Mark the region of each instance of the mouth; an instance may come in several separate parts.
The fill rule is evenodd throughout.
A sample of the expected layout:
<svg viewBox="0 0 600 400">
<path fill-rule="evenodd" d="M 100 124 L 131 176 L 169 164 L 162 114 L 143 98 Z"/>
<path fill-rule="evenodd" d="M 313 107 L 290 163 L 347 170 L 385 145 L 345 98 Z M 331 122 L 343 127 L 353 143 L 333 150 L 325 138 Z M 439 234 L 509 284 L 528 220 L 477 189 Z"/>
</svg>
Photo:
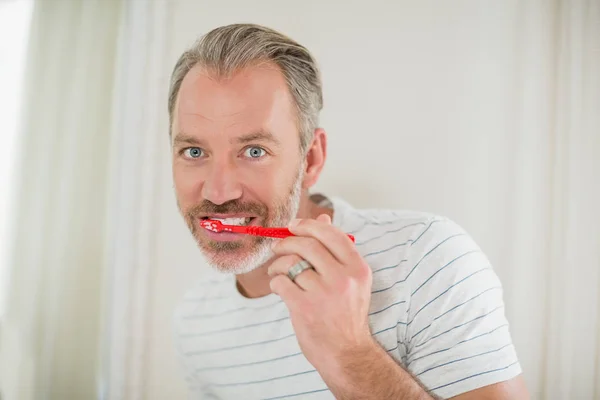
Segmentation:
<svg viewBox="0 0 600 400">
<path fill-rule="evenodd" d="M 216 220 L 225 225 L 230 225 L 245 226 L 259 223 L 259 217 L 247 215 L 216 215 L 203 215 L 199 217 L 200 228 L 203 236 L 214 242 L 238 242 L 248 236 L 239 233 L 227 232 L 215 232 L 201 225 L 202 221 L 207 220 Z"/>
<path fill-rule="evenodd" d="M 250 225 L 257 217 L 253 216 L 235 215 L 229 215 L 225 216 L 221 215 L 206 215 L 201 217 L 200 216 L 200 220 L 216 220 L 220 222 L 225 225 L 230 225 L 243 226 Z"/>
</svg>

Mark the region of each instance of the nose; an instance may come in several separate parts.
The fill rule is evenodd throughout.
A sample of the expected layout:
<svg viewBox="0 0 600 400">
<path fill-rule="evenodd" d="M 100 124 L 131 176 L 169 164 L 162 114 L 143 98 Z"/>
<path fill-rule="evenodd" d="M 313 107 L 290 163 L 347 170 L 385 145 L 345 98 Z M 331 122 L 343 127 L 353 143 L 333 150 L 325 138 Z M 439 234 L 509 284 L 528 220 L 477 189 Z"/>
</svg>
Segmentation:
<svg viewBox="0 0 600 400">
<path fill-rule="evenodd" d="M 242 194 L 242 187 L 238 179 L 237 172 L 234 165 L 227 162 L 216 162 L 208 168 L 210 169 L 203 184 L 202 193 L 203 198 L 213 203 L 218 205 L 241 198 Z"/>
</svg>

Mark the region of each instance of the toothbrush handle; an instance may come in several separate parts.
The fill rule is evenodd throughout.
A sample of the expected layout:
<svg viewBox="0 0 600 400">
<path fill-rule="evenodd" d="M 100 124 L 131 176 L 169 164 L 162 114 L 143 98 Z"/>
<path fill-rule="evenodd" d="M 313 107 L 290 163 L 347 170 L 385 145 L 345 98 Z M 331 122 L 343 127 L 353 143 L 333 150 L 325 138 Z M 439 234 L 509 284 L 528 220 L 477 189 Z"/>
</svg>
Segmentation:
<svg viewBox="0 0 600 400">
<path fill-rule="evenodd" d="M 263 236 L 275 238 L 285 238 L 290 236 L 294 236 L 294 234 L 290 232 L 288 228 L 269 228 L 254 226 L 245 226 L 245 230 L 247 234 L 258 236 Z M 354 236 L 350 234 L 346 234 L 354 243 L 355 241 Z"/>
<path fill-rule="evenodd" d="M 294 235 L 286 228 L 269 228 L 254 226 L 248 226 L 246 232 L 249 234 L 257 236 L 263 236 L 277 238 L 285 238 Z"/>
<path fill-rule="evenodd" d="M 283 238 L 288 237 L 294 235 L 286 228 L 268 228 L 257 226 L 247 226 L 229 225 L 225 225 L 221 224 L 220 231 L 237 233 L 246 234 L 257 236 L 261 236 L 277 238 Z"/>
</svg>

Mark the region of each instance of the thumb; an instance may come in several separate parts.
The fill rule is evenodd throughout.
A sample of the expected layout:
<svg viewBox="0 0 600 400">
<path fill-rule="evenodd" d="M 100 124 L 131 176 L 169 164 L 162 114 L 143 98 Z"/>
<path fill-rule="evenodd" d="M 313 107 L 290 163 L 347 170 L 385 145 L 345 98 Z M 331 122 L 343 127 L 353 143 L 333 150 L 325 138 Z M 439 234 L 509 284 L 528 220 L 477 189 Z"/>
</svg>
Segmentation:
<svg viewBox="0 0 600 400">
<path fill-rule="evenodd" d="M 330 216 L 327 214 L 321 214 L 315 219 L 318 221 L 324 222 L 328 224 L 331 224 L 332 221 Z"/>
</svg>

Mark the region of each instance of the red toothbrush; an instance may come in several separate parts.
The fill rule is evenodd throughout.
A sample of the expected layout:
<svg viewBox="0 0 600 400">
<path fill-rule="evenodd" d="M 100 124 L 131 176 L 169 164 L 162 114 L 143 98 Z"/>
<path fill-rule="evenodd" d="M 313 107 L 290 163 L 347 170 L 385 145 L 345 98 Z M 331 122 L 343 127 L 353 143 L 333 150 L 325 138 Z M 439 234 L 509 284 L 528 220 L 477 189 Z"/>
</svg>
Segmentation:
<svg viewBox="0 0 600 400">
<path fill-rule="evenodd" d="M 257 226 L 249 226 L 229 225 L 223 224 L 221 221 L 208 219 L 201 221 L 200 225 L 206 229 L 217 233 L 224 232 L 229 232 L 236 233 L 275 238 L 284 238 L 295 235 L 286 228 L 268 228 Z M 354 236 L 350 234 L 346 235 L 354 242 L 356 242 Z"/>
</svg>

